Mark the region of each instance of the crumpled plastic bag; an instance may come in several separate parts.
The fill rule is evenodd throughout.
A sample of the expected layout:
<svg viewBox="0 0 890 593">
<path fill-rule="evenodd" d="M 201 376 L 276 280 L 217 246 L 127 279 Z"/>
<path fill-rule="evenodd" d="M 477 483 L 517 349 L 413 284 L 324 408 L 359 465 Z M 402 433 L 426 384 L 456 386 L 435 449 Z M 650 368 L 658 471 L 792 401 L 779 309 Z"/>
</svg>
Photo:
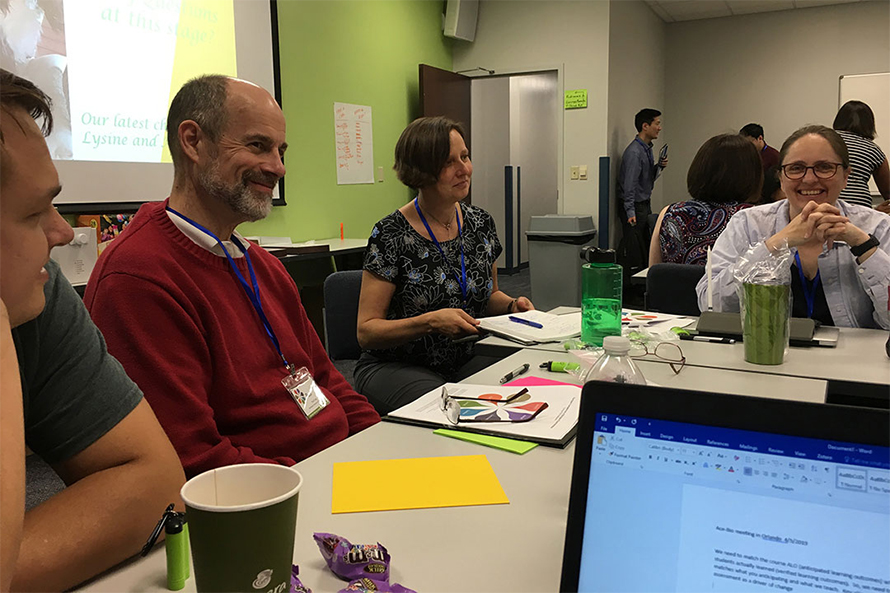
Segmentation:
<svg viewBox="0 0 890 593">
<path fill-rule="evenodd" d="M 781 245 L 765 259 L 756 259 L 752 258 L 755 251 L 760 245 L 760 243 L 751 246 L 732 267 L 732 275 L 740 287 L 744 283 L 767 285 L 791 284 L 791 261 L 794 255 L 785 240 Z"/>
</svg>

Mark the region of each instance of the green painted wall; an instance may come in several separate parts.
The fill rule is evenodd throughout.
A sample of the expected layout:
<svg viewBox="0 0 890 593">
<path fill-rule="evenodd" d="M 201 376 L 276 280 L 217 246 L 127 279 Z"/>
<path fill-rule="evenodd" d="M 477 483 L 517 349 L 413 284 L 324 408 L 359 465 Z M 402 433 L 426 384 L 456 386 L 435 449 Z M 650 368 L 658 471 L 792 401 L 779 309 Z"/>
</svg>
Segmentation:
<svg viewBox="0 0 890 593">
<path fill-rule="evenodd" d="M 451 42 L 441 34 L 442 0 L 278 0 L 281 64 L 282 105 L 287 124 L 287 141 L 285 191 L 287 205 L 274 208 L 267 220 L 241 225 L 238 230 L 245 235 L 288 236 L 297 241 L 338 237 L 341 221 L 347 238 L 367 238 L 374 223 L 409 200 L 410 191 L 397 180 L 392 169 L 394 146 L 403 128 L 419 114 L 418 63 L 452 70 Z M 334 101 L 372 106 L 375 179 L 377 167 L 383 166 L 386 180 L 370 185 L 336 185 L 333 109 Z"/>
</svg>

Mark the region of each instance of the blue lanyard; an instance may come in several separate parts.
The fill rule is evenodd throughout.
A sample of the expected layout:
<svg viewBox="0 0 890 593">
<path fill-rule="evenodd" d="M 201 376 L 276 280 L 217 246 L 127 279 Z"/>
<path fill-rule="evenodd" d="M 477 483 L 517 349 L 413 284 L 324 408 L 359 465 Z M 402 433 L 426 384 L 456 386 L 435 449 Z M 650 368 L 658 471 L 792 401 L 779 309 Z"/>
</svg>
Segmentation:
<svg viewBox="0 0 890 593">
<path fill-rule="evenodd" d="M 460 286 L 464 302 L 467 302 L 467 279 L 464 252 L 464 247 L 462 239 L 462 231 L 459 214 L 456 211 L 456 218 L 459 232 L 461 251 L 461 277 L 458 277 L 456 272 L 452 267 L 452 271 Z M 414 203 L 415 208 L 420 218 L 446 264 L 450 265 L 438 241 L 421 211 L 416 197 Z M 454 207 L 457 211 L 457 206 Z"/>
<path fill-rule="evenodd" d="M 234 273 L 257 313 L 263 325 L 266 332 L 289 373 L 293 373 L 294 367 L 288 362 L 281 349 L 280 344 L 264 311 L 261 302 L 258 284 L 248 251 L 234 235 L 231 238 L 244 255 L 251 279 L 251 284 L 249 285 L 226 248 L 222 242 L 213 232 L 178 212 L 168 206 L 166 210 L 213 238 L 222 249 Z"/>
<path fill-rule="evenodd" d="M 811 289 L 802 269 L 801 261 L 797 252 L 795 252 L 795 259 L 807 307 L 808 318 L 812 318 L 814 309 L 816 292 L 820 282 L 820 273 L 818 269 Z"/>
</svg>

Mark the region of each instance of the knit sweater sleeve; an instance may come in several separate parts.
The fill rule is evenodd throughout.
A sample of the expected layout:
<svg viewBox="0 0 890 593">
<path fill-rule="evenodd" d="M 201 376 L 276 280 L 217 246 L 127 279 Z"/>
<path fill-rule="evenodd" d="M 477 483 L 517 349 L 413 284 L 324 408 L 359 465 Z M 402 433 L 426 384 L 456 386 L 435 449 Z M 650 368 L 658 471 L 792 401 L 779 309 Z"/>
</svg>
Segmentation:
<svg viewBox="0 0 890 593">
<path fill-rule="evenodd" d="M 294 286 L 294 292 L 297 296 L 294 309 L 291 313 L 296 332 L 305 340 L 304 347 L 312 362 L 312 373 L 316 382 L 328 395 L 337 399 L 346 413 L 350 436 L 380 421 L 379 415 L 366 398 L 355 391 L 332 363 L 317 333 L 311 323 L 299 299 L 299 293 Z"/>
<path fill-rule="evenodd" d="M 128 374 L 141 388 L 179 455 L 186 473 L 190 476 L 209 468 L 241 463 L 263 462 L 293 465 L 295 460 L 288 457 L 265 458 L 254 453 L 251 448 L 240 445 L 219 433 L 210 399 L 212 373 L 207 372 L 214 365 L 207 342 L 187 299 L 177 297 L 155 283 L 127 274 L 117 273 L 103 276 L 100 281 L 102 287 L 90 286 L 87 305 L 96 324 L 102 329 L 109 347 L 123 365 Z"/>
</svg>

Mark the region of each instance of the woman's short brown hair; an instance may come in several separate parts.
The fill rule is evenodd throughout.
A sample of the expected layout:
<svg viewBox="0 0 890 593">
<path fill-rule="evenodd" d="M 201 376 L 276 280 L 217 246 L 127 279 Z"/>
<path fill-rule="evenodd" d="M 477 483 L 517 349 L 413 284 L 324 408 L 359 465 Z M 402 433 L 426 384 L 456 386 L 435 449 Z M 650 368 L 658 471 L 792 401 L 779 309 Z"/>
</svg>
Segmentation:
<svg viewBox="0 0 890 593">
<path fill-rule="evenodd" d="M 830 145 L 840 159 L 844 168 L 850 167 L 849 153 L 846 145 L 843 139 L 835 130 L 822 125 L 808 125 L 797 130 L 788 137 L 783 144 L 780 151 L 780 165 L 784 165 L 784 161 L 791 146 L 799 139 L 807 135 L 815 135 L 823 137 Z"/>
<path fill-rule="evenodd" d="M 697 200 L 714 204 L 733 202 L 754 202 L 759 199 L 763 181 L 763 171 L 762 162 L 755 146 L 749 139 L 737 134 L 724 134 L 710 138 L 698 150 L 689 168 L 687 176 L 687 188 L 690 195 Z"/>
<path fill-rule="evenodd" d="M 419 118 L 410 123 L 402 133 L 395 147 L 395 163 L 393 167 L 399 180 L 409 188 L 418 189 L 434 185 L 438 180 L 439 175 L 450 155 L 450 132 L 455 129 L 466 142 L 466 135 L 461 124 L 441 116 Z"/>
</svg>

